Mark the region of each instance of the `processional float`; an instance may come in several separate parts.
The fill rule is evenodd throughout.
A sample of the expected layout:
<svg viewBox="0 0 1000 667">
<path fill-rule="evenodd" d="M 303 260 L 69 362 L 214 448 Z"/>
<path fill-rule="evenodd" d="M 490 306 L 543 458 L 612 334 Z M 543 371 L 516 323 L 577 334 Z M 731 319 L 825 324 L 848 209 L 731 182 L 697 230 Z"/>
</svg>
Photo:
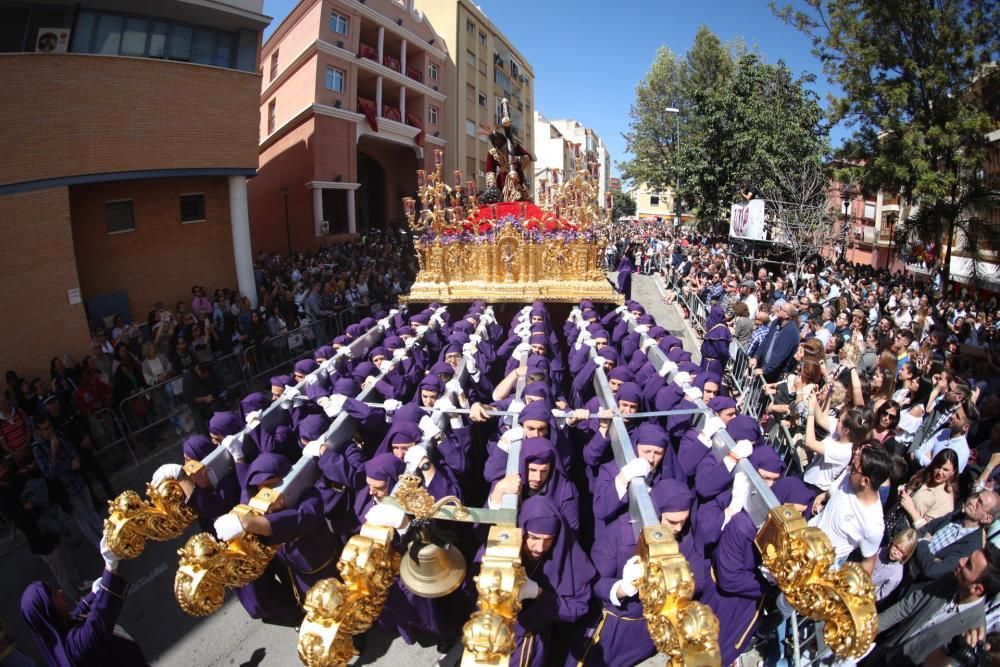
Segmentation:
<svg viewBox="0 0 1000 667">
<path fill-rule="evenodd" d="M 611 195 L 598 203 L 597 164 L 576 155 L 574 172 L 541 184 L 538 206 L 530 201 L 480 203 L 473 183 L 463 184 L 461 172 L 455 172 L 455 188 L 443 183 L 441 151 L 436 151 L 434 172 L 418 172 L 419 201 L 403 200 L 410 226 L 419 235 L 415 243 L 421 268 L 406 303 L 490 301 L 508 303 L 597 301 L 619 303 L 601 267 L 604 235 L 610 221 Z M 428 540 L 415 556 L 403 555 L 394 543 L 395 528 L 366 522 L 348 541 L 337 564 L 340 577 L 321 580 L 304 597 L 305 618 L 299 630 L 298 653 L 302 663 L 311 667 L 340 667 L 356 655 L 352 638 L 373 625 L 397 575 L 416 593 L 434 598 L 455 590 L 464 577 L 464 562 L 457 549 L 443 550 Z M 797 612 L 825 623 L 824 638 L 838 657 L 857 657 L 865 652 L 877 630 L 871 578 L 855 564 L 832 570 L 834 556 L 828 537 L 808 526 L 792 505 L 780 505 L 752 466 L 743 459 L 736 465 L 752 482 L 745 507 L 760 529 L 756 540 L 763 562 Z M 521 562 L 522 534 L 517 525 L 518 497 L 505 495 L 499 509 L 466 507 L 456 498 L 432 499 L 419 473 L 409 464 L 385 502 L 399 506 L 420 530 L 431 520 L 472 522 L 491 525 L 476 585 L 477 609 L 463 628 L 463 666 L 506 666 L 514 649 L 514 622 L 521 607 L 517 591 L 526 578 Z M 643 479 L 629 483 L 629 511 L 638 539 L 645 573 L 637 585 L 651 639 L 672 665 L 719 665 L 718 621 L 708 607 L 693 601 L 693 575 L 671 532 L 662 528 Z M 259 578 L 277 551 L 249 532 L 225 542 L 208 533 L 198 533 L 181 548 L 174 589 L 179 605 L 188 614 L 201 617 L 220 609 L 227 588 L 243 586 Z M 104 533 L 110 548 L 122 558 L 136 558 L 147 540 L 179 539 L 197 518 L 179 481 L 166 479 L 147 485 L 146 499 L 129 490 L 110 502 Z M 240 440 L 257 426 L 269 427 L 282 419 L 282 412 L 304 400 L 305 387 L 350 358 L 361 358 L 380 341 L 397 311 L 392 312 L 285 393 L 232 438 Z M 291 504 L 320 477 L 315 457 L 303 454 L 277 488 L 260 490 L 249 503 L 232 508 L 232 514 L 261 516 Z M 621 467 L 637 456 L 600 363 L 592 380 L 605 418 L 611 414 L 610 437 L 616 463 Z M 188 461 L 184 467 L 188 478 L 203 474 L 216 481 L 233 473 L 233 462 L 227 446 L 219 446 L 201 461 Z M 321 440 L 336 450 L 351 444 L 357 425 L 352 417 L 327 408 L 334 420 Z M 626 311 L 629 330 L 639 333 L 645 354 L 661 376 L 671 378 L 676 369 Z M 442 324 L 441 309 L 381 371 L 376 381 L 384 378 L 425 335 Z M 465 397 L 454 390 L 480 371 L 463 357 L 446 392 L 452 407 Z M 712 453 L 721 460 L 736 445 L 724 428 L 713 436 Z M 519 443 L 511 443 L 507 473 L 517 472 Z M 517 414 L 524 383 L 520 378 L 507 418 Z M 440 427 L 456 409 L 442 407 L 431 412 Z M 370 400 L 374 383 L 368 382 L 356 399 Z M 495 320 L 489 307 L 480 323 L 480 330 Z M 506 117 L 505 132 L 513 166 L 513 143 Z M 709 413 L 704 403 L 696 399 L 697 413 Z M 578 308 L 569 315 L 580 323 Z"/>
</svg>

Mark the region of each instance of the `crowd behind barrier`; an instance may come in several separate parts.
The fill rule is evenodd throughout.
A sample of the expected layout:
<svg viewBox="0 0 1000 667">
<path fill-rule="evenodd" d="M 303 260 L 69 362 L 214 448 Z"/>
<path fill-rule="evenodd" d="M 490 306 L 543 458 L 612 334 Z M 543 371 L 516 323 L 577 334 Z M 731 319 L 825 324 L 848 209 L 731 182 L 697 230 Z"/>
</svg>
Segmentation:
<svg viewBox="0 0 1000 667">
<path fill-rule="evenodd" d="M 668 303 L 677 302 L 702 338 L 700 364 L 634 300 L 614 310 L 582 301 L 565 323 L 554 321 L 543 303 L 524 307 L 505 330 L 482 302 L 454 319 L 438 307 L 416 312 L 356 307 L 357 322 L 315 320 L 257 337 L 238 353 L 239 374 L 231 373 L 233 349 L 208 360 L 204 347 L 176 345 L 175 356 L 191 362 L 180 385 L 154 381 L 154 392 L 127 390 L 165 367 L 154 345 L 140 365 L 119 343 L 115 388 L 101 389 L 89 372 L 79 401 L 89 425 L 116 420 L 135 458 L 158 429 L 204 429 L 209 437 L 191 435 L 184 442 L 185 461 L 227 460 L 216 478 L 189 476 L 179 464 L 165 464 L 153 477 L 179 481 L 203 528 L 228 541 L 250 532 L 278 548 L 268 576 L 234 591 L 251 617 L 295 627 L 303 621 L 299 601 L 319 579 L 333 575 L 340 548 L 365 520 L 392 528 L 403 544 L 415 539 L 403 510 L 383 502 L 403 471 L 418 472 L 432 497 L 460 496 L 468 506 L 516 509 L 528 579 L 518 592 L 523 606 L 515 621 L 513 664 L 634 665 L 656 652 L 641 616 L 632 509 L 637 502 L 673 533 L 693 575 L 696 598 L 718 618 L 723 665 L 755 648 L 768 665 L 833 661 L 813 623 L 801 623 L 763 570 L 753 542 L 764 512 L 778 503 L 793 503 L 832 542 L 839 567 L 850 560 L 871 574 L 879 605 L 881 635 L 862 665 L 919 664 L 942 653 L 962 665 L 985 652 L 1000 587 L 1000 552 L 989 541 L 1000 498 L 992 487 L 1000 468 L 1000 432 L 995 317 L 958 301 L 901 277 L 822 260 L 795 277 L 761 259 L 753 267 L 721 243 L 644 224 L 616 228 L 610 265 L 663 273 Z M 459 532 L 445 539 L 433 523 L 416 534 L 451 541 L 470 565 L 465 585 L 439 599 L 420 598 L 397 582 L 384 607 L 378 625 L 410 642 L 422 632 L 437 638 L 440 655 L 448 654 L 475 598 L 471 582 L 481 555 L 482 536 Z M 86 488 L 77 477 L 94 471 L 84 456 L 58 469 L 45 460 L 49 451 L 73 451 L 67 422 L 51 430 L 61 399 L 43 402 L 34 454 L 49 481 L 71 487 L 67 504 L 75 511 Z M 290 501 L 281 511 L 250 517 L 228 511 L 265 488 L 278 488 Z M 70 593 L 74 578 L 54 547 L 35 535 L 32 546 Z M 101 543 L 107 569 L 93 596 L 114 590 L 116 562 Z M 21 603 L 26 620 L 39 626 L 38 589 L 30 587 Z M 16 461 L 16 414 L 3 404 L 5 437 Z M 19 525 L 32 532 L 44 519 L 17 508 Z M 315 286 L 301 299 L 306 312 L 321 298 Z M 172 412 L 178 393 L 192 413 Z M 5 460 L 0 490 L 14 470 Z M 285 299 L 280 280 L 270 292 Z M 83 533 L 89 517 L 75 516 Z"/>
</svg>

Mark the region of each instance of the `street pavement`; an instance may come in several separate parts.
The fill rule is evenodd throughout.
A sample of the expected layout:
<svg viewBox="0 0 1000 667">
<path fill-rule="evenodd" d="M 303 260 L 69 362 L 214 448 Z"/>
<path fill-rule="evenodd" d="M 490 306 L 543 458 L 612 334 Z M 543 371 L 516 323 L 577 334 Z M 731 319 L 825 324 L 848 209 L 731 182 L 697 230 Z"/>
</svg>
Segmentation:
<svg viewBox="0 0 1000 667">
<path fill-rule="evenodd" d="M 249 618 L 237 600 L 229 594 L 220 612 L 206 618 L 191 618 L 181 611 L 173 597 L 173 583 L 178 561 L 177 550 L 196 529 L 197 525 L 181 539 L 166 543 L 148 542 L 142 555 L 135 560 L 122 562 L 119 572 L 131 582 L 131 589 L 119 622 L 140 645 L 150 663 L 159 667 L 295 666 L 301 664 L 297 656 L 297 633 L 294 629 L 267 625 Z M 0 566 L 7 574 L 0 579 L 0 615 L 7 624 L 8 633 L 22 651 L 43 665 L 31 635 L 21 618 L 19 607 L 20 595 L 26 585 L 33 580 L 52 581 L 51 574 L 41 561 L 32 555 L 19 536 L 11 538 L 5 533 L 0 538 Z M 374 629 L 368 633 L 366 650 L 352 665 L 427 666 L 438 664 L 435 644 L 409 646 L 399 638 Z M 677 307 L 665 305 L 654 278 L 636 275 L 633 279 L 633 298 L 643 303 L 661 325 L 673 332 L 686 332 Z M 65 524 L 71 535 L 69 546 L 82 577 L 89 580 L 100 576 L 103 564 L 97 549 L 83 540 L 71 519 Z M 181 460 L 179 444 L 164 445 L 159 455 L 114 481 L 117 489 L 130 488 L 141 490 L 157 466 L 164 462 Z M 455 666 L 462 656 L 460 642 L 442 664 Z M 664 665 L 663 657 L 658 656 L 642 663 L 644 667 Z M 694 342 L 685 333 L 685 348 L 694 351 Z"/>
</svg>

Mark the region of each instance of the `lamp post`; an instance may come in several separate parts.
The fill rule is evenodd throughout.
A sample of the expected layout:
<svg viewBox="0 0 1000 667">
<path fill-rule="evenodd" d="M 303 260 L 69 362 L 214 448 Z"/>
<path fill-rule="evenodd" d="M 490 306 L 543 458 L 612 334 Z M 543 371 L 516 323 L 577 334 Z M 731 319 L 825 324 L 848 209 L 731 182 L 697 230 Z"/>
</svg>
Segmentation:
<svg viewBox="0 0 1000 667">
<path fill-rule="evenodd" d="M 890 212 L 885 216 L 889 226 L 889 240 L 887 252 L 887 263 L 886 267 L 891 274 L 892 266 L 892 250 L 894 227 L 898 219 L 898 214 L 895 212 Z"/>
<path fill-rule="evenodd" d="M 675 225 L 679 228 L 681 224 L 681 202 L 679 193 L 681 182 L 678 169 L 676 190 L 674 198 L 675 216 Z M 675 116 L 675 150 L 679 150 L 680 142 L 679 115 L 681 111 L 676 107 L 667 107 L 664 111 Z"/>
<path fill-rule="evenodd" d="M 284 206 L 285 227 L 287 244 L 288 258 L 291 258 L 292 252 L 292 245 L 289 215 L 288 201 L 289 195 L 289 187 L 283 187 L 279 190 L 283 196 Z"/>
<path fill-rule="evenodd" d="M 846 252 L 845 245 L 848 232 L 848 227 L 850 223 L 850 206 L 855 194 L 849 185 L 843 188 L 840 195 L 844 205 L 844 221 L 840 236 L 840 260 L 844 261 Z"/>
</svg>

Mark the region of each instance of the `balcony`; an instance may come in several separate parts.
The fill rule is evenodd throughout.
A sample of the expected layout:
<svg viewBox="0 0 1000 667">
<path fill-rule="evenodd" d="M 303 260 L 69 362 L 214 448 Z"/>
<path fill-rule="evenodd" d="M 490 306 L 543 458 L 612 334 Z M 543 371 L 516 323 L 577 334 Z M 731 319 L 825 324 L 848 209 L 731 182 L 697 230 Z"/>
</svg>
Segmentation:
<svg viewBox="0 0 1000 667">
<path fill-rule="evenodd" d="M 383 54 L 382 64 L 390 69 L 400 73 L 403 73 L 402 67 L 400 59 L 398 59 L 386 53 Z"/>
<path fill-rule="evenodd" d="M 423 79 L 422 72 L 419 70 L 409 66 L 407 66 L 405 71 L 406 76 L 420 83 L 423 83 Z"/>
<path fill-rule="evenodd" d="M 361 58 L 365 58 L 379 63 L 379 57 L 377 48 L 363 42 L 360 42 L 358 56 Z"/>
</svg>

